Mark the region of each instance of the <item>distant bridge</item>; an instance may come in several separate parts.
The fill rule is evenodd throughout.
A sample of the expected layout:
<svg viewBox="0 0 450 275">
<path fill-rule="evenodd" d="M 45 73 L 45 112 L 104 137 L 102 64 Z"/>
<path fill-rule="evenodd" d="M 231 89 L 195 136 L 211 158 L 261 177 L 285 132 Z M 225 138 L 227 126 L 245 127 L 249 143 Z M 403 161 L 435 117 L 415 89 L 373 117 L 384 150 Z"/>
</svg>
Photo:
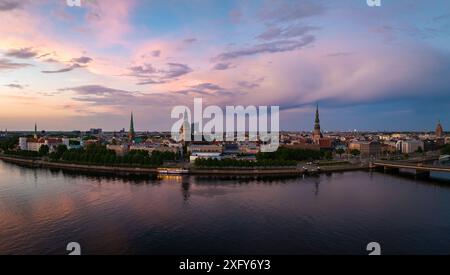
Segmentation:
<svg viewBox="0 0 450 275">
<path fill-rule="evenodd" d="M 444 155 L 439 157 L 439 161 L 449 161 L 450 159 L 450 155 Z"/>
<path fill-rule="evenodd" d="M 370 168 L 384 168 L 385 171 L 397 171 L 400 169 L 405 169 L 414 170 L 416 173 L 416 175 L 423 175 L 428 176 L 432 172 L 445 172 L 450 173 L 450 166 L 436 165 L 428 165 L 421 162 L 417 163 L 408 162 L 392 161 L 375 161 L 370 164 Z"/>
</svg>

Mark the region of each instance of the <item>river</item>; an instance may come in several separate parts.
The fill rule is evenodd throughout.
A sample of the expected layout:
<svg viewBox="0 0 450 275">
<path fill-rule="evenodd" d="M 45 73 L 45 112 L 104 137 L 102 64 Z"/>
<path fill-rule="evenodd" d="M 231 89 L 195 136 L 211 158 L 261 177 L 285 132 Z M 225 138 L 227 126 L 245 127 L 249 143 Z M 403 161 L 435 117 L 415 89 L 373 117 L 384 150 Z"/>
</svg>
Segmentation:
<svg viewBox="0 0 450 275">
<path fill-rule="evenodd" d="M 192 176 L 152 178 L 121 178 L 71 173 L 45 169 L 31 169 L 0 161 L 0 254 L 67 254 L 66 245 L 70 242 L 79 242 L 83 254 L 367 254 L 366 244 L 375 241 L 381 244 L 382 254 L 450 254 L 450 180 L 444 175 L 432 175 L 442 180 L 417 180 L 413 178 L 374 172 L 357 171 L 301 178 L 232 179 L 220 178 L 205 178 Z"/>
</svg>

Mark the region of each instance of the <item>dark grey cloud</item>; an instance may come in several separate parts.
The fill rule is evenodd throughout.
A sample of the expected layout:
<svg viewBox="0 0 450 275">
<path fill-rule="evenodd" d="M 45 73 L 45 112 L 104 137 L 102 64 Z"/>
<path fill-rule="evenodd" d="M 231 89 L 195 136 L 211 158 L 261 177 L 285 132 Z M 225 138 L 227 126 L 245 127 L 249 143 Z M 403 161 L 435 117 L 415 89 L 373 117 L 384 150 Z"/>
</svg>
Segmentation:
<svg viewBox="0 0 450 275">
<path fill-rule="evenodd" d="M 315 37 L 311 35 L 304 35 L 301 39 L 297 40 L 283 40 L 264 43 L 258 44 L 251 47 L 227 52 L 220 54 L 213 59 L 213 61 L 224 61 L 245 56 L 249 56 L 257 54 L 266 53 L 273 53 L 291 51 L 299 49 L 304 47 L 314 42 L 315 41 Z"/>
<path fill-rule="evenodd" d="M 308 0 L 301 1 L 270 1 L 260 12 L 259 16 L 261 20 L 270 23 L 278 23 L 294 21 L 322 14 L 326 12 L 326 7 L 325 7 L 316 1 Z"/>
<path fill-rule="evenodd" d="M 73 100 L 97 106 L 170 106 L 175 104 L 173 94 L 169 93 L 164 93 L 147 94 L 137 91 L 131 91 L 111 88 L 100 85 L 86 85 L 82 86 L 66 88 L 58 90 L 60 92 L 72 92 L 76 94 L 72 98 Z"/>
<path fill-rule="evenodd" d="M 33 58 L 37 56 L 38 56 L 38 52 L 35 51 L 31 48 L 22 48 L 18 49 L 14 49 L 8 50 L 5 54 L 5 56 L 18 58 L 22 59 L 26 59 Z"/>
<path fill-rule="evenodd" d="M 16 89 L 24 89 L 26 86 L 18 84 L 8 84 L 3 86 Z"/>
<path fill-rule="evenodd" d="M 219 90 L 223 90 L 225 89 L 216 84 L 210 83 L 201 83 L 201 84 L 190 86 L 191 88 L 201 90 L 210 90 L 215 91 Z"/>
<path fill-rule="evenodd" d="M 144 93 L 140 91 L 132 91 L 113 88 L 100 85 L 85 85 L 81 86 L 64 88 L 57 91 L 59 93 L 64 93 L 69 92 L 72 100 L 84 103 L 84 106 L 142 106 L 148 108 L 149 106 L 160 107 L 168 107 L 182 104 L 186 104 L 187 101 L 191 101 L 193 97 L 200 96 L 206 99 L 212 104 L 222 104 L 229 105 L 237 99 L 246 93 L 239 90 L 229 90 L 213 83 L 202 83 L 197 85 L 189 86 L 184 90 L 172 91 L 156 93 Z"/>
<path fill-rule="evenodd" d="M 129 68 L 130 72 L 130 76 L 134 76 L 140 80 L 135 84 L 138 85 L 162 84 L 167 82 L 166 81 L 161 79 L 160 80 L 160 76 L 158 76 L 159 72 L 156 68 L 154 68 L 152 64 L 142 64 L 144 65 L 134 66 Z"/>
<path fill-rule="evenodd" d="M 83 64 L 87 64 L 93 61 L 93 59 L 89 57 L 85 56 L 83 56 L 78 58 L 74 58 L 70 61 L 73 63 Z"/>
<path fill-rule="evenodd" d="M 207 82 L 204 83 L 201 83 L 196 85 L 188 86 L 187 89 L 175 91 L 175 93 L 179 94 L 197 96 L 201 96 L 222 95 L 228 95 L 232 93 L 219 85 L 213 83 Z"/>
<path fill-rule="evenodd" d="M 167 81 L 161 80 L 156 80 L 149 78 L 146 79 L 141 81 L 135 84 L 138 85 L 143 85 L 158 84 L 162 84 L 167 83 Z"/>
<path fill-rule="evenodd" d="M 31 64 L 21 63 L 16 63 L 11 61 L 11 60 L 3 58 L 0 58 L 0 70 L 7 70 L 14 69 L 18 69 L 30 66 L 32 66 Z"/>
<path fill-rule="evenodd" d="M 40 59 L 48 56 L 52 54 L 50 53 L 45 53 L 47 54 L 43 54 L 37 57 L 38 58 Z"/>
<path fill-rule="evenodd" d="M 130 67 L 130 74 L 128 75 L 138 78 L 137 85 L 162 84 L 175 80 L 179 77 L 189 73 L 193 71 L 188 65 L 179 63 L 167 63 L 166 68 L 160 69 L 155 68 L 152 64 L 147 63 L 142 65 Z"/>
<path fill-rule="evenodd" d="M 231 63 L 217 63 L 213 68 L 213 70 L 226 70 L 234 67 L 232 65 Z"/>
<path fill-rule="evenodd" d="M 136 102 L 134 93 L 126 90 L 114 89 L 99 85 L 87 85 L 83 86 L 62 89 L 58 90 L 62 92 L 67 91 L 71 91 L 77 94 L 72 98 L 73 100 L 88 103 L 95 105 L 106 105 L 110 106 L 121 105 L 135 104 Z"/>
<path fill-rule="evenodd" d="M 295 24 L 297 25 L 291 25 L 287 27 L 270 27 L 265 31 L 261 34 L 256 37 L 259 39 L 265 40 L 282 39 L 286 39 L 293 38 L 305 35 L 310 32 L 319 29 L 318 27 L 310 26 L 306 26 L 299 24 Z"/>
<path fill-rule="evenodd" d="M 94 95 L 98 96 L 113 95 L 128 95 L 133 94 L 133 92 L 122 90 L 109 88 L 104 86 L 98 85 L 85 85 L 83 86 L 73 87 L 69 88 L 59 89 L 58 91 L 62 92 L 67 91 L 73 91 L 81 95 Z"/>
<path fill-rule="evenodd" d="M 170 67 L 166 70 L 161 72 L 165 73 L 164 74 L 164 78 L 174 78 L 179 77 L 183 75 L 187 74 L 193 71 L 188 65 L 179 63 L 168 63 L 166 64 Z"/>
<path fill-rule="evenodd" d="M 8 11 L 20 8 L 25 1 L 23 0 L 0 0 L 0 11 Z"/>
<path fill-rule="evenodd" d="M 145 65 L 134 66 L 129 68 L 130 71 L 132 76 L 143 77 L 145 77 L 152 74 L 157 73 L 158 70 L 153 67 L 152 64 L 143 64 Z"/>
<path fill-rule="evenodd" d="M 83 68 L 84 67 L 76 63 L 67 67 L 57 70 L 45 70 L 41 72 L 44 73 L 49 74 L 56 73 L 63 73 L 72 71 L 79 68 Z"/>
</svg>

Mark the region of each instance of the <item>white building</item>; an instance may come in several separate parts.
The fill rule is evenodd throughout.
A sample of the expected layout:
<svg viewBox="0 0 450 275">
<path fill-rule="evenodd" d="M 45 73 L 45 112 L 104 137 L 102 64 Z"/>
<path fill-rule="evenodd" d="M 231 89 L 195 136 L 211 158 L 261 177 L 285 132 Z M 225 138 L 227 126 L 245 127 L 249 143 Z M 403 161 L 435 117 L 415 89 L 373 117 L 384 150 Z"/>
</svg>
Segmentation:
<svg viewBox="0 0 450 275">
<path fill-rule="evenodd" d="M 19 147 L 21 150 L 28 151 L 34 151 L 38 152 L 40 150 L 41 146 L 45 145 L 49 147 L 50 152 L 55 151 L 57 147 L 63 143 L 62 139 L 58 138 L 34 138 L 20 137 L 19 140 Z"/>
<path fill-rule="evenodd" d="M 424 145 L 423 141 L 417 140 L 408 140 L 402 142 L 402 153 L 407 154 L 413 153 L 418 151 L 420 147 L 420 150 L 424 150 Z"/>
<path fill-rule="evenodd" d="M 203 152 L 198 152 L 190 155 L 190 161 L 191 163 L 195 162 L 196 159 L 214 159 L 221 160 L 222 158 L 222 154 L 220 153 L 215 153 L 209 152 L 211 153 Z"/>
<path fill-rule="evenodd" d="M 24 137 L 20 137 L 19 140 L 19 146 L 20 150 L 26 151 L 27 149 L 28 151 L 28 144 L 27 146 L 28 138 Z"/>
<path fill-rule="evenodd" d="M 147 151 L 150 155 L 154 152 L 156 151 L 163 152 L 171 152 L 176 154 L 179 153 L 182 148 L 183 147 L 173 146 L 166 146 L 162 144 L 158 144 L 152 143 L 154 144 L 134 144 L 130 146 L 129 150 L 138 150 Z"/>
</svg>

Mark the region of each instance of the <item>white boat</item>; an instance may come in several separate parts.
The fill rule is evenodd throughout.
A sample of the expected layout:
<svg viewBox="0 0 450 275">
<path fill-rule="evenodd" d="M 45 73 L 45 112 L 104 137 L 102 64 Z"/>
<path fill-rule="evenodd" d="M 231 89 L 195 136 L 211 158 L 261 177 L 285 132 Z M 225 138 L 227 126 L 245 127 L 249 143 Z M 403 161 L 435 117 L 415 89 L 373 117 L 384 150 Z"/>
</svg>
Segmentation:
<svg viewBox="0 0 450 275">
<path fill-rule="evenodd" d="M 178 168 L 158 168 L 158 173 L 161 174 L 171 175 L 172 174 L 188 174 L 189 172 L 189 170 L 188 169 Z"/>
</svg>

